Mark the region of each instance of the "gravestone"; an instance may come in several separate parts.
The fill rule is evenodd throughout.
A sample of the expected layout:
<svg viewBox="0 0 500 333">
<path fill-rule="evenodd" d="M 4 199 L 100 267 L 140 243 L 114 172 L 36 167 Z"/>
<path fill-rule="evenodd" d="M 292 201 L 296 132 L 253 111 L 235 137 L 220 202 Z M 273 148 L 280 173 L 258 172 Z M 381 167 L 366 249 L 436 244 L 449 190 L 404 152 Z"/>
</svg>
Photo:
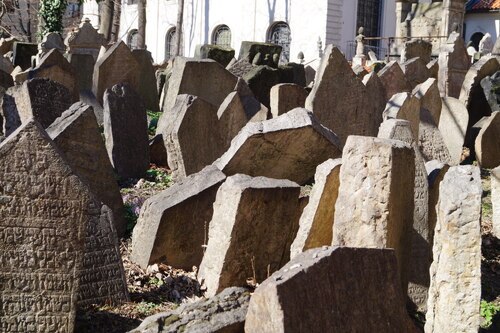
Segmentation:
<svg viewBox="0 0 500 333">
<path fill-rule="evenodd" d="M 436 160 L 433 160 L 425 163 L 426 171 L 427 171 L 429 188 L 429 206 L 428 210 L 429 214 L 428 216 L 429 226 L 429 242 L 431 245 L 434 244 L 434 234 L 435 228 L 437 221 L 437 216 L 436 207 L 438 203 L 440 192 L 440 184 L 444 178 L 444 177 L 450 166 L 442 163 Z"/>
<path fill-rule="evenodd" d="M 371 112 L 368 112 L 364 109 L 367 102 L 365 99 L 366 88 L 358 77 L 357 78 L 341 51 L 336 47 L 329 45 L 326 49 L 317 72 L 314 86 L 306 100 L 306 109 L 311 110 L 322 124 L 333 131 L 339 138 L 343 144 L 349 135 L 366 135 L 366 131 L 373 126 L 371 123 Z"/>
<path fill-rule="evenodd" d="M 416 86 L 412 93 L 416 97 L 420 100 L 420 104 L 421 108 L 425 109 L 430 112 L 432 118 L 437 125 L 440 121 L 441 112 L 442 108 L 442 102 L 440 94 L 438 87 L 437 80 L 432 78 L 428 78 L 425 82 L 417 86 Z"/>
<path fill-rule="evenodd" d="M 500 165 L 491 171 L 491 198 L 493 214 L 492 223 L 493 221 L 493 228 L 492 233 L 498 238 L 500 238 Z"/>
<path fill-rule="evenodd" d="M 484 56 L 489 54 L 492 52 L 494 44 L 493 43 L 491 36 L 491 34 L 487 32 L 482 38 L 480 41 L 478 46 L 479 50 L 478 50 L 481 55 Z"/>
<path fill-rule="evenodd" d="M 438 58 L 439 70 L 438 79 L 441 96 L 446 97 L 444 96 L 459 98 L 466 74 L 471 64 L 469 55 L 468 55 L 464 41 L 460 34 L 456 32 L 452 32 L 445 44 L 442 45 Z"/>
<path fill-rule="evenodd" d="M 361 65 L 357 65 L 352 68 L 352 69 L 355 74 L 358 78 L 362 80 L 368 73 L 368 71 Z"/>
<path fill-rule="evenodd" d="M 398 265 L 394 251 L 390 249 L 380 249 L 323 247 L 309 250 L 299 255 L 263 282 L 255 291 L 250 300 L 245 326 L 245 332 L 264 332 L 268 333 L 289 332 L 308 332 L 313 333 L 336 332 L 401 332 L 414 333 L 419 332 L 406 312 L 403 294 L 398 286 Z"/>
<path fill-rule="evenodd" d="M 159 125 L 171 114 L 172 109 L 175 105 L 177 96 L 183 94 L 188 94 L 199 97 L 216 106 L 219 107 L 229 93 L 233 91 L 237 83 L 237 77 L 226 70 L 218 63 L 210 59 L 198 60 L 187 58 L 177 57 L 174 62 L 171 76 L 168 85 L 168 90 L 164 90 L 166 95 L 162 108 L 164 115 L 160 118 Z"/>
<path fill-rule="evenodd" d="M 284 71 L 282 71 L 281 66 L 279 69 L 273 68 L 269 66 L 259 65 L 261 66 L 255 66 L 242 76 L 256 97 L 261 103 L 267 107 L 270 107 L 270 92 L 273 86 L 278 84 L 287 82 L 287 80 L 283 80 L 281 76 Z M 289 82 L 293 80 L 289 80 Z"/>
<path fill-rule="evenodd" d="M 497 39 L 494 46 L 492 51 L 492 55 L 496 56 L 498 60 L 499 57 L 500 59 L 500 38 L 497 38 Z"/>
<path fill-rule="evenodd" d="M 266 65 L 277 69 L 279 63 L 280 57 L 282 50 L 282 46 L 276 44 L 266 43 L 262 43 L 251 41 L 243 41 L 241 45 L 238 59 L 239 61 L 244 60 L 252 64 L 257 66 L 262 65 Z"/>
<path fill-rule="evenodd" d="M 383 120 L 392 119 L 400 119 L 409 121 L 412 131 L 414 138 L 418 138 L 419 133 L 420 111 L 420 100 L 414 96 L 408 93 L 398 93 L 391 98 L 387 103 L 386 108 L 383 112 Z"/>
<path fill-rule="evenodd" d="M 26 43 L 15 41 L 13 47 L 13 63 L 15 67 L 20 66 L 24 71 L 32 66 L 32 56 L 36 55 L 38 51 L 38 45 L 33 43 Z"/>
<path fill-rule="evenodd" d="M 412 58 L 401 64 L 401 67 L 409 84 L 412 90 L 418 85 L 425 82 L 430 76 L 426 63 L 420 58 Z"/>
<path fill-rule="evenodd" d="M 481 85 L 484 94 L 488 102 L 492 112 L 500 111 L 500 70 L 490 76 L 485 77 L 481 81 Z"/>
<path fill-rule="evenodd" d="M 432 47 L 432 43 L 421 39 L 414 39 L 405 42 L 403 48 L 401 52 L 401 64 L 409 60 L 417 57 L 421 58 L 423 62 L 427 64 L 431 61 Z"/>
<path fill-rule="evenodd" d="M 248 278 L 252 278 L 256 281 L 262 281 L 271 273 L 278 270 L 289 261 L 291 244 L 298 227 L 298 215 L 300 187 L 291 181 L 249 176 L 239 174 L 228 178 L 219 188 L 214 205 L 213 215 L 209 226 L 207 247 L 196 278 L 206 287 L 206 296 L 212 296 L 230 286 L 245 286 Z"/>
<path fill-rule="evenodd" d="M 489 118 L 483 126 L 478 135 L 475 142 L 475 148 L 476 158 L 482 168 L 492 169 L 500 165 L 500 112 L 494 112 Z"/>
<path fill-rule="evenodd" d="M 70 91 L 72 98 L 72 102 L 79 100 L 78 84 L 74 70 L 65 57 L 56 49 L 52 49 L 44 53 L 43 57 L 39 60 L 39 64 L 33 69 L 29 71 L 28 76 L 30 78 L 46 78 L 59 83 L 66 87 Z"/>
<path fill-rule="evenodd" d="M 357 136 L 350 136 L 344 147 L 341 166 L 339 195 L 336 201 L 332 245 L 338 246 L 387 248 L 395 248 L 401 282 L 401 289 L 406 295 L 408 283 L 408 264 L 411 251 L 411 232 L 413 223 L 414 207 L 415 156 L 411 146 L 400 141 Z"/>
<path fill-rule="evenodd" d="M 14 69 L 14 67 L 11 61 L 8 59 L 4 57 L 0 56 L 0 69 L 10 75 Z"/>
<path fill-rule="evenodd" d="M 469 117 L 466 107 L 457 99 L 452 97 L 442 97 L 442 104 L 441 115 L 438 127 L 450 155 L 450 161 L 452 165 L 457 165 L 461 162 L 461 158 Z"/>
<path fill-rule="evenodd" d="M 126 222 L 124 218 L 124 211 L 122 199 L 120 193 L 106 149 L 96 118 L 91 107 L 80 102 L 74 104 L 50 125 L 47 129 L 48 134 L 64 155 L 70 166 L 87 185 L 93 194 L 107 206 L 112 210 L 112 220 L 118 236 L 124 236 L 126 229 Z"/>
<path fill-rule="evenodd" d="M 73 173 L 41 126 L 33 120 L 24 124 L 0 144 L 0 185 L 3 203 L 0 207 L 0 246 L 2 250 L 0 270 L 2 309 L 0 313 L 0 332 L 26 332 L 40 330 L 47 332 L 73 332 L 77 295 L 79 288 L 79 274 L 82 268 L 85 232 L 90 219 L 95 218 L 94 212 L 90 208 L 93 202 L 91 195 L 87 188 Z"/>
<path fill-rule="evenodd" d="M 118 84 L 107 90 L 104 95 L 104 134 L 106 142 L 106 147 L 110 161 L 119 177 L 124 178 L 142 178 L 149 166 L 149 159 L 146 111 L 141 99 L 129 84 Z"/>
<path fill-rule="evenodd" d="M 385 97 L 385 90 L 380 79 L 376 73 L 372 72 L 364 77 L 363 82 L 366 88 L 365 99 L 366 104 L 365 109 L 366 114 L 364 116 L 371 120 L 366 122 L 365 135 L 368 136 L 376 136 L 378 132 L 378 129 L 383 120 L 383 113 L 385 109 L 387 101 Z"/>
<path fill-rule="evenodd" d="M 6 138 L 21 125 L 21 120 L 18 113 L 14 97 L 13 97 L 7 93 L 4 93 L 1 99 L 0 115 L 3 122 L 2 127 L 2 132 Z"/>
<path fill-rule="evenodd" d="M 157 165 L 155 166 L 165 167 L 169 169 L 168 162 L 168 157 L 166 149 L 164 143 L 163 139 L 163 135 L 157 134 L 151 139 L 149 141 L 150 163 Z"/>
<path fill-rule="evenodd" d="M 131 260 L 136 263 L 144 269 L 149 265 L 163 262 L 175 267 L 187 270 L 191 270 L 193 266 L 199 267 L 203 257 L 209 223 L 212 217 L 213 207 L 218 189 L 225 179 L 225 175 L 215 167 L 210 166 L 184 179 L 158 194 L 151 197 L 144 203 L 138 220 L 133 232 Z"/>
<path fill-rule="evenodd" d="M 254 122 L 263 121 L 268 119 L 269 110 L 257 100 L 248 86 L 242 78 L 238 78 L 238 81 L 234 91 L 229 94 L 220 106 L 217 112 L 218 122 L 217 128 L 221 139 L 221 154 L 229 149 L 232 140 L 248 122 Z"/>
<path fill-rule="evenodd" d="M 496 72 L 500 70 L 500 63 L 494 56 L 484 56 L 472 66 L 467 73 L 463 82 L 459 99 L 467 108 L 469 113 L 469 124 L 468 129 L 483 117 L 491 115 L 491 109 L 481 86 L 481 80 L 488 76 L 492 75 Z M 470 141 L 468 137 L 465 141 Z"/>
<path fill-rule="evenodd" d="M 135 49 L 137 50 L 132 50 L 132 54 L 138 64 L 138 70 L 140 73 L 138 81 L 138 90 L 137 92 L 143 99 L 146 109 L 155 112 L 159 112 L 159 101 L 158 92 L 156 88 L 156 83 L 155 74 L 153 66 L 151 53 L 146 50 Z"/>
<path fill-rule="evenodd" d="M 110 47 L 102 56 L 98 58 L 94 67 L 93 78 L 93 86 L 92 91 L 99 103 L 103 103 L 103 98 L 105 90 L 121 83 L 127 83 L 137 92 L 139 91 L 140 77 L 139 65 L 135 59 L 127 45 L 123 41 L 119 41 Z"/>
<path fill-rule="evenodd" d="M 211 59 L 216 61 L 224 67 L 228 66 L 231 61 L 235 55 L 235 50 L 230 48 L 217 45 L 204 44 L 196 46 L 195 54 L 195 58 L 202 59 Z"/>
<path fill-rule="evenodd" d="M 425 332 L 477 332 L 481 319 L 479 310 L 481 297 L 481 234 L 480 225 L 482 188 L 479 168 L 471 166 L 456 166 L 449 169 L 440 185 L 439 201 L 437 207 L 437 223 L 434 236 L 433 257 L 433 262 L 430 269 L 431 281 L 429 292 L 428 310 L 426 316 Z M 460 302 L 456 302 L 458 292 L 460 296 Z"/>
<path fill-rule="evenodd" d="M 42 127 L 46 128 L 66 110 L 71 106 L 72 99 L 69 90 L 61 84 L 45 78 L 36 78 L 24 82 L 22 85 L 12 87 L 7 90 L 7 94 L 11 95 L 14 98 L 19 118 L 22 123 L 28 122 L 32 117 L 39 122 Z"/>
<path fill-rule="evenodd" d="M 71 54 L 71 52 L 68 56 L 68 61 L 73 69 L 78 85 L 78 89 L 81 93 L 81 91 L 91 92 L 92 88 L 92 83 L 93 71 L 95 63 L 94 59 L 92 55 L 86 54 Z"/>
<path fill-rule="evenodd" d="M 0 38 L 0 54 L 2 57 L 7 53 L 12 51 L 13 49 L 13 44 L 18 41 L 15 37 L 11 37 L 3 38 L 4 37 Z"/>
<path fill-rule="evenodd" d="M 0 70 L 0 86 L 5 89 L 9 89 L 8 88 L 13 86 L 14 84 L 14 82 L 12 76 L 8 73 L 2 70 Z"/>
<path fill-rule="evenodd" d="M 427 64 L 427 67 L 429 72 L 430 78 L 438 79 L 439 71 L 439 66 L 438 59 L 434 59 Z"/>
<path fill-rule="evenodd" d="M 240 173 L 252 176 L 262 176 L 271 178 L 292 180 L 302 185 L 314 177 L 316 167 L 327 159 L 340 157 L 342 146 L 334 133 L 322 126 L 312 113 L 304 109 L 297 108 L 271 120 L 248 123 L 233 140 L 228 151 L 221 156 L 214 164 L 228 176 Z"/>
<path fill-rule="evenodd" d="M 429 241 L 428 204 L 429 193 L 426 168 L 424 160 L 419 150 L 416 140 L 413 136 L 409 122 L 405 120 L 389 119 L 382 123 L 379 132 L 378 137 L 384 139 L 400 140 L 406 143 L 412 147 L 415 155 L 414 202 L 413 225 L 411 232 L 411 248 L 408 266 L 408 298 L 411 303 L 411 307 L 418 311 L 425 312 L 429 284 L 430 284 L 428 271 L 431 263 L 432 251 L 432 245 Z"/>
<path fill-rule="evenodd" d="M 94 58 L 94 62 L 96 61 L 101 47 L 106 44 L 106 40 L 103 34 L 98 33 L 97 29 L 94 29 L 91 23 L 89 18 L 84 18 L 78 29 L 73 31 L 66 36 L 65 43 L 68 49 L 68 54 L 90 54 Z"/>
<path fill-rule="evenodd" d="M 224 153 L 224 148 L 221 144 L 218 127 L 217 108 L 213 105 L 199 97 L 188 95 L 179 95 L 175 106 L 170 112 L 166 122 L 160 126 L 166 126 L 157 128 L 157 132 L 162 134 L 168 157 L 168 164 L 172 170 L 172 174 L 175 179 L 180 179 L 189 175 L 200 171 L 206 166 L 211 164 Z"/>
<path fill-rule="evenodd" d="M 303 211 L 299 221 L 299 229 L 290 249 L 290 256 L 293 258 L 306 250 L 331 244 L 332 240 L 332 232 L 334 223 L 335 205 L 338 196 L 339 182 L 339 175 L 341 163 L 341 159 L 329 159 L 317 167 L 313 187 L 309 196 L 309 202 Z"/>
<path fill-rule="evenodd" d="M 418 145 L 425 161 L 437 160 L 443 163 L 451 165 L 452 161 L 451 157 L 442 135 L 430 112 L 426 109 L 422 108 L 420 111 L 420 120 L 418 141 Z"/>
<path fill-rule="evenodd" d="M 36 64 L 38 65 L 40 61 L 49 51 L 53 50 L 57 50 L 61 54 L 65 53 L 66 48 L 63 41 L 61 34 L 57 32 L 49 32 L 43 36 L 43 38 L 40 44 L 38 44 L 38 52 L 36 56 Z"/>
<path fill-rule="evenodd" d="M 296 84 L 284 83 L 286 84 L 279 84 L 272 87 L 270 93 L 270 107 L 273 118 L 278 117 L 278 116 L 298 107 L 304 107 L 305 103 L 308 93 L 303 87 Z"/>
<path fill-rule="evenodd" d="M 379 77 L 385 90 L 385 96 L 386 100 L 390 100 L 395 94 L 405 92 L 411 92 L 412 88 L 410 84 L 406 78 L 399 64 L 395 61 L 390 61 L 384 68 L 377 73 Z"/>
</svg>

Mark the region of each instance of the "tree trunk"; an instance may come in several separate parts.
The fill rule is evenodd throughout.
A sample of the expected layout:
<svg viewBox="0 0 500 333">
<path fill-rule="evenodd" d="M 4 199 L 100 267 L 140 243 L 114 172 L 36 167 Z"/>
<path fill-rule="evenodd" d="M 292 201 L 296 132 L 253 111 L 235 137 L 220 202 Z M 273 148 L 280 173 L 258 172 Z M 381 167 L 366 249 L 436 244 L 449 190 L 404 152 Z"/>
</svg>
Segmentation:
<svg viewBox="0 0 500 333">
<path fill-rule="evenodd" d="M 146 37 L 146 4 L 147 0 L 139 0 L 138 3 L 138 30 L 137 47 L 140 49 L 146 49 L 146 43 L 145 45 Z"/>
<path fill-rule="evenodd" d="M 114 0 L 114 4 L 112 29 L 111 33 L 110 42 L 114 43 L 118 41 L 120 30 L 120 26 L 121 6 L 121 0 Z"/>
<path fill-rule="evenodd" d="M 100 4 L 100 23 L 99 32 L 102 33 L 108 42 L 110 41 L 111 37 L 112 26 L 113 20 L 114 4 L 114 0 L 103 0 Z"/>
<path fill-rule="evenodd" d="M 183 35 L 182 31 L 183 21 L 184 1 L 185 0 L 178 0 L 178 14 L 177 18 L 176 35 L 176 40 L 175 51 L 174 56 L 178 56 L 182 54 L 181 49 L 182 35 Z"/>
</svg>

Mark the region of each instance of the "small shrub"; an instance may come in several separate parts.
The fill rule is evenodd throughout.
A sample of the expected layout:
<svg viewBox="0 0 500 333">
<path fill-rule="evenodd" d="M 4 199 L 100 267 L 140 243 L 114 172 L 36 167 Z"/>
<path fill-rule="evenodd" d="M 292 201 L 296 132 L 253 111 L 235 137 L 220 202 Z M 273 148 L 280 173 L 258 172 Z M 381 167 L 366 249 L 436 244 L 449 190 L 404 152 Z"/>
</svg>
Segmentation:
<svg viewBox="0 0 500 333">
<path fill-rule="evenodd" d="M 149 316 L 153 314 L 155 309 L 161 305 L 150 302 L 142 302 L 137 305 L 136 310 L 139 313 L 144 316 Z"/>
<path fill-rule="evenodd" d="M 493 319 L 498 312 L 500 312 L 500 305 L 497 305 L 492 302 L 488 302 L 484 300 L 481 301 L 480 314 L 484 320 L 482 324 L 481 323 L 481 327 L 486 329 L 490 327 L 492 325 Z"/>
<path fill-rule="evenodd" d="M 147 170 L 146 174 L 146 178 L 149 180 L 154 182 L 162 186 L 167 187 L 171 185 L 172 179 L 171 175 L 164 170 L 156 168 L 155 169 L 151 169 Z"/>
</svg>

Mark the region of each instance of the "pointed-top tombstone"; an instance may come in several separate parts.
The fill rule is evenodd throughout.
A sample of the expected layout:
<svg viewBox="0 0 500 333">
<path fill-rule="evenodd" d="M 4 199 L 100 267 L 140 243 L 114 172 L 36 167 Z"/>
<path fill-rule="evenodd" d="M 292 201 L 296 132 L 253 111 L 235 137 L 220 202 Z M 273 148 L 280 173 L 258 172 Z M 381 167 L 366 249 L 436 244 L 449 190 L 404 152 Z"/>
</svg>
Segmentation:
<svg viewBox="0 0 500 333">
<path fill-rule="evenodd" d="M 411 92 L 411 86 L 404 74 L 400 66 L 396 61 L 392 61 L 385 66 L 378 74 L 379 78 L 380 78 L 385 89 L 386 96 L 386 100 L 391 100 L 392 96 L 398 93 L 407 92 Z"/>
</svg>

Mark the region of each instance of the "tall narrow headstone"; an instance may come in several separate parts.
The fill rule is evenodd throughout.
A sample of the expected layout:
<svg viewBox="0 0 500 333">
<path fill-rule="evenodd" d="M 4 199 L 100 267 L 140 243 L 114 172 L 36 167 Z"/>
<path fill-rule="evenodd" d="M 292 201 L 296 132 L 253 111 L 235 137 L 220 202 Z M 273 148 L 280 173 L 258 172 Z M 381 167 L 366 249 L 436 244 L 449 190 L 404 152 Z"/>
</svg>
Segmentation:
<svg viewBox="0 0 500 333">
<path fill-rule="evenodd" d="M 118 185 L 115 179 L 112 166 L 109 159 L 96 118 L 91 107 L 80 102 L 74 104 L 57 119 L 47 129 L 48 134 L 65 156 L 68 163 L 72 168 L 87 184 L 92 192 L 101 201 L 111 209 L 112 213 L 112 220 L 115 228 L 119 236 L 123 236 L 126 229 L 126 222 L 124 218 L 124 213 L 123 204 Z"/>
<path fill-rule="evenodd" d="M 263 281 L 271 273 L 280 269 L 290 258 L 290 246 L 298 227 L 298 216 L 300 186 L 290 181 L 258 177 L 254 178 L 241 174 L 226 178 L 226 182 L 219 188 L 214 205 L 214 213 L 209 227 L 207 247 L 198 274 L 198 280 L 207 288 L 206 295 L 212 296 L 230 286 L 245 286 L 247 279 L 252 278 L 257 282 Z"/>
<path fill-rule="evenodd" d="M 429 213 L 428 217 L 429 225 L 429 241 L 431 245 L 434 244 L 434 235 L 435 227 L 437 223 L 437 216 L 436 207 L 439 200 L 440 184 L 444 178 L 444 177 L 450 166 L 442 163 L 436 160 L 433 160 L 425 163 L 427 173 L 429 188 L 429 207 L 428 211 Z"/>
<path fill-rule="evenodd" d="M 488 119 L 482 127 L 476 139 L 475 148 L 476 157 L 481 167 L 491 169 L 500 165 L 500 112 L 494 112 Z"/>
<path fill-rule="evenodd" d="M 333 246 L 392 248 L 396 251 L 402 290 L 406 294 L 408 283 L 408 263 L 411 250 L 411 232 L 413 223 L 414 207 L 415 155 L 411 146 L 401 141 L 355 136 L 350 136 L 343 149 L 339 194 L 335 207 L 335 222 L 333 228 Z"/>
<path fill-rule="evenodd" d="M 461 158 L 469 119 L 469 115 L 464 104 L 457 99 L 452 97 L 444 97 L 442 100 L 442 106 L 440 119 L 438 127 L 450 155 L 450 160 L 453 165 L 457 165 L 461 162 Z"/>
<path fill-rule="evenodd" d="M 147 128 L 147 118 L 146 111 L 139 95 L 134 91 L 132 87 L 126 84 L 118 84 L 107 90 L 104 95 L 104 134 L 106 141 L 106 148 L 111 162 L 119 177 L 124 178 L 141 178 L 145 173 L 149 166 L 149 152 Z"/>
<path fill-rule="evenodd" d="M 433 257 L 433 262 L 430 269 L 431 281 L 425 328 L 425 333 L 452 332 L 478 332 L 481 317 L 479 311 L 481 296 L 481 235 L 480 224 L 482 188 L 479 168 L 471 166 L 456 166 L 449 169 L 440 185 L 439 201 L 437 207 L 437 223 L 434 236 Z M 457 295 L 461 296 L 457 303 Z"/>
<path fill-rule="evenodd" d="M 459 98 L 464 80 L 471 63 L 463 39 L 459 33 L 452 32 L 445 44 L 443 44 L 438 58 L 439 68 L 439 72 L 438 76 L 439 80 L 439 89 L 442 96 L 447 96 L 457 98 Z"/>
<path fill-rule="evenodd" d="M 400 140 L 408 144 L 412 147 L 415 154 L 414 202 L 413 225 L 411 232 L 411 250 L 408 265 L 408 297 L 413 307 L 417 310 L 425 312 L 429 284 L 430 284 L 428 271 L 431 263 L 432 253 L 432 245 L 429 241 L 428 202 L 429 195 L 428 190 L 427 173 L 425 167 L 425 162 L 420 152 L 416 141 L 412 133 L 409 122 L 404 120 L 388 119 L 382 123 L 379 132 L 378 137 L 384 139 Z"/>
<path fill-rule="evenodd" d="M 339 183 L 339 175 L 341 163 L 341 159 L 329 159 L 317 167 L 313 187 L 309 196 L 309 202 L 303 211 L 299 221 L 299 229 L 290 250 L 291 254 L 291 259 L 306 250 L 331 244 L 335 210 L 335 203 L 338 197 Z"/>
<path fill-rule="evenodd" d="M 132 50 L 132 54 L 138 64 L 138 70 L 140 73 L 138 81 L 138 89 L 137 93 L 142 97 L 146 109 L 155 112 L 160 112 L 159 103 L 159 99 L 158 92 L 156 87 L 156 83 L 155 72 L 153 66 L 151 53 L 147 50 L 135 49 L 137 50 Z"/>
<path fill-rule="evenodd" d="M 378 132 L 378 129 L 383 120 L 383 113 L 385 109 L 387 101 L 385 95 L 385 89 L 377 73 L 373 72 L 363 77 L 363 83 L 366 87 L 365 103 L 365 107 L 366 117 L 370 119 L 366 124 L 365 133 L 366 136 L 376 136 Z"/>
</svg>

